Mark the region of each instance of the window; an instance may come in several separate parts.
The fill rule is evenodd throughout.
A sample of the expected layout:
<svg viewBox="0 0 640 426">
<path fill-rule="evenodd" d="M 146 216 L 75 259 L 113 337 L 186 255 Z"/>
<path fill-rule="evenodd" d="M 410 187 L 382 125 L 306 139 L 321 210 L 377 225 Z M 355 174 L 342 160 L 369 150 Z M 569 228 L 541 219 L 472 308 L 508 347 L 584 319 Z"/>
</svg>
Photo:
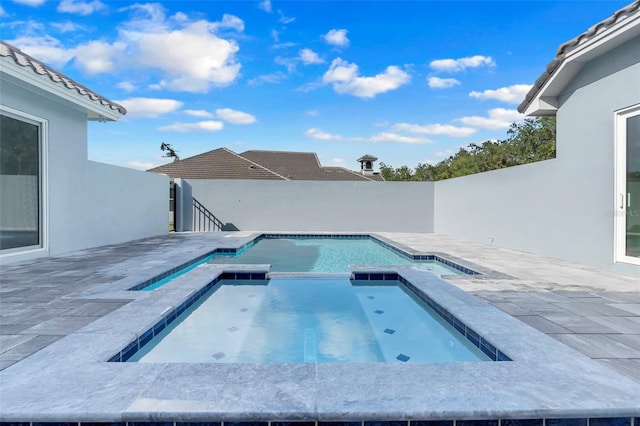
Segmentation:
<svg viewBox="0 0 640 426">
<path fill-rule="evenodd" d="M 43 215 L 43 144 L 45 129 L 45 122 L 8 109 L 4 106 L 0 112 L 0 253 L 5 254 L 40 248 L 44 248 Z"/>
</svg>

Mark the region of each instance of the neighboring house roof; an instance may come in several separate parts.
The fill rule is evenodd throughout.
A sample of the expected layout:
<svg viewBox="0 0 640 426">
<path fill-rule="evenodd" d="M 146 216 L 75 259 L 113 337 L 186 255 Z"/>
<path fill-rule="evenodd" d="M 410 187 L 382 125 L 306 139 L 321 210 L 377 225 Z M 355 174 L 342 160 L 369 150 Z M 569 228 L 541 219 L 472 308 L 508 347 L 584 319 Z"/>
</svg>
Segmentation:
<svg viewBox="0 0 640 426">
<path fill-rule="evenodd" d="M 596 24 L 583 33 L 571 40 L 559 46 L 555 58 L 547 65 L 546 69 L 536 81 L 534 85 L 518 108 L 519 112 L 529 115 L 554 115 L 558 106 L 557 97 L 587 62 L 603 54 L 640 35 L 640 0 L 637 0 L 617 11 L 611 17 Z"/>
<path fill-rule="evenodd" d="M 6 42 L 0 39 L 0 71 L 21 81 L 31 84 L 59 97 L 67 100 L 86 109 L 88 119 L 101 121 L 118 119 L 128 111 L 122 106 L 109 100 L 27 54 Z"/>
<path fill-rule="evenodd" d="M 340 167 L 322 167 L 315 153 L 301 152 L 275 151 L 252 150 L 237 154 L 226 148 L 221 148 L 148 170 L 152 172 L 166 174 L 173 178 L 210 179 L 255 179 L 288 180 L 341 181 L 384 181 L 381 175 L 365 175 Z"/>
<path fill-rule="evenodd" d="M 191 157 L 147 170 L 156 173 L 166 174 L 173 178 L 210 179 L 257 179 L 280 180 L 287 180 L 287 178 L 276 173 L 225 148 L 220 148 Z"/>
<path fill-rule="evenodd" d="M 342 180 L 361 181 L 374 180 L 353 171 L 340 167 L 322 167 L 315 153 L 305 152 L 275 151 L 252 150 L 243 152 L 239 155 L 255 162 L 291 180 Z"/>
</svg>

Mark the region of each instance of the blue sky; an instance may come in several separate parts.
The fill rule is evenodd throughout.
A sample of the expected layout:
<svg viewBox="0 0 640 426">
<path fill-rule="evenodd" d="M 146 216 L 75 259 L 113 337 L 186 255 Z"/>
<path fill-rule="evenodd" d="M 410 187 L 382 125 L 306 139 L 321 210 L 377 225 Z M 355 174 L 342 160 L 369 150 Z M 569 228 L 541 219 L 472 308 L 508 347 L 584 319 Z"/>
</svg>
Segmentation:
<svg viewBox="0 0 640 426">
<path fill-rule="evenodd" d="M 419 163 L 436 163 L 471 143 L 506 138 L 509 124 L 524 118 L 515 111 L 528 89 L 552 60 L 558 47 L 631 2 L 625 1 L 303 1 L 167 1 L 163 2 L 4 0 L 0 4 L 0 37 L 109 99 L 123 104 L 129 113 L 117 122 L 89 124 L 89 159 L 142 170 L 168 162 L 159 148 L 162 141 L 171 144 L 183 158 L 223 146 L 238 152 L 254 149 L 316 152 L 322 164 L 358 169 L 357 157 L 371 153 L 390 166 L 415 166 Z"/>
</svg>

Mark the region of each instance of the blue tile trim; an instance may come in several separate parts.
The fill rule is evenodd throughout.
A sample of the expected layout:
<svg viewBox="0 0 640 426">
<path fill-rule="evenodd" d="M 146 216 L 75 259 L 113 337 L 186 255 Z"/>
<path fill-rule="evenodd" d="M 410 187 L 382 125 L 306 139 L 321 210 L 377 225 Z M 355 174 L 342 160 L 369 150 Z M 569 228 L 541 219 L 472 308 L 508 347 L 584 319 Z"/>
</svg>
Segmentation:
<svg viewBox="0 0 640 426">
<path fill-rule="evenodd" d="M 223 422 L 176 422 L 175 426 L 221 426 Z"/>
<path fill-rule="evenodd" d="M 453 426 L 453 421 L 443 420 L 433 420 L 431 421 L 412 421 L 410 422 L 410 426 Z"/>
<path fill-rule="evenodd" d="M 543 419 L 502 419 L 501 422 L 501 426 L 543 426 Z"/>
<path fill-rule="evenodd" d="M 589 418 L 589 426 L 631 426 L 631 418 Z M 636 419 L 636 426 L 640 426 L 638 423 L 639 419 Z"/>
<path fill-rule="evenodd" d="M 365 421 L 363 426 L 408 426 L 408 421 Z"/>
<path fill-rule="evenodd" d="M 81 422 L 80 425 L 83 426 L 127 426 L 125 422 Z"/>
<path fill-rule="evenodd" d="M 545 419 L 546 426 L 587 426 L 588 423 L 588 419 L 582 418 L 559 418 L 557 419 Z"/>
<path fill-rule="evenodd" d="M 128 426 L 174 426 L 173 422 L 128 422 Z"/>
<path fill-rule="evenodd" d="M 316 426 L 316 422 L 314 421 L 294 421 L 290 422 L 284 421 L 271 421 L 269 426 Z"/>
<path fill-rule="evenodd" d="M 445 420 L 433 420 L 431 421 L 412 421 L 410 422 L 410 426 L 453 426 L 453 421 Z"/>
<path fill-rule="evenodd" d="M 488 340 L 481 336 L 470 327 L 454 316 L 443 307 L 399 274 L 395 274 L 398 282 L 402 284 L 417 297 L 425 303 L 443 319 L 452 326 L 458 332 L 478 348 L 493 361 L 511 361 L 511 359 Z M 352 281 L 366 281 L 378 279 L 379 273 L 374 273 L 358 272 L 353 274 Z M 558 425 L 561 426 L 573 426 L 571 425 Z"/>
<path fill-rule="evenodd" d="M 226 422 L 225 420 L 224 425 L 227 426 L 268 426 L 270 422 L 264 421 L 259 421 L 239 422 Z"/>
<path fill-rule="evenodd" d="M 409 421 L 403 420 L 391 421 L 385 420 L 379 421 L 370 419 L 366 420 L 336 421 L 288 421 L 276 420 L 270 421 L 266 420 L 258 421 L 224 421 L 182 422 L 178 421 L 148 422 L 43 422 L 0 422 L 0 426 L 499 426 L 609 426 L 640 426 L 638 422 L 640 418 L 624 417 L 617 418 L 553 418 L 507 419 L 423 420 L 413 420 Z"/>
<path fill-rule="evenodd" d="M 456 421 L 456 426 L 498 426 L 499 422 L 498 420 L 458 420 L 460 421 Z"/>
<path fill-rule="evenodd" d="M 362 426 L 362 421 L 318 421 L 316 426 Z"/>
</svg>

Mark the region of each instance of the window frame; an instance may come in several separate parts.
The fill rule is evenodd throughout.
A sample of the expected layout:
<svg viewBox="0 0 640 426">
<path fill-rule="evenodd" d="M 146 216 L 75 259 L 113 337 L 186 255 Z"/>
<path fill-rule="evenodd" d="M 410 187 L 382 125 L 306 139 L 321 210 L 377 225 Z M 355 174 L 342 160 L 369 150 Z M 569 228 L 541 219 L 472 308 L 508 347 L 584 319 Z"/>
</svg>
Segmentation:
<svg viewBox="0 0 640 426">
<path fill-rule="evenodd" d="M 48 124 L 48 120 L 4 105 L 0 105 L 0 114 L 13 119 L 38 126 L 39 131 L 38 150 L 38 163 L 39 168 L 38 185 L 39 218 L 38 222 L 39 228 L 39 244 L 0 250 L 0 260 L 8 259 L 12 257 L 28 255 L 32 255 L 36 256 L 49 251 L 49 198 L 48 175 L 48 147 L 49 141 Z"/>
<path fill-rule="evenodd" d="M 626 228 L 627 220 L 626 216 L 627 202 L 626 196 L 627 186 L 627 119 L 633 117 L 640 116 L 640 103 L 615 112 L 615 122 L 614 120 L 615 132 L 614 140 L 615 150 L 614 168 L 615 176 L 614 201 L 613 207 L 614 225 L 614 261 L 618 263 L 623 263 L 636 265 L 640 265 L 640 257 L 628 256 L 626 253 L 626 244 L 627 232 Z"/>
</svg>

